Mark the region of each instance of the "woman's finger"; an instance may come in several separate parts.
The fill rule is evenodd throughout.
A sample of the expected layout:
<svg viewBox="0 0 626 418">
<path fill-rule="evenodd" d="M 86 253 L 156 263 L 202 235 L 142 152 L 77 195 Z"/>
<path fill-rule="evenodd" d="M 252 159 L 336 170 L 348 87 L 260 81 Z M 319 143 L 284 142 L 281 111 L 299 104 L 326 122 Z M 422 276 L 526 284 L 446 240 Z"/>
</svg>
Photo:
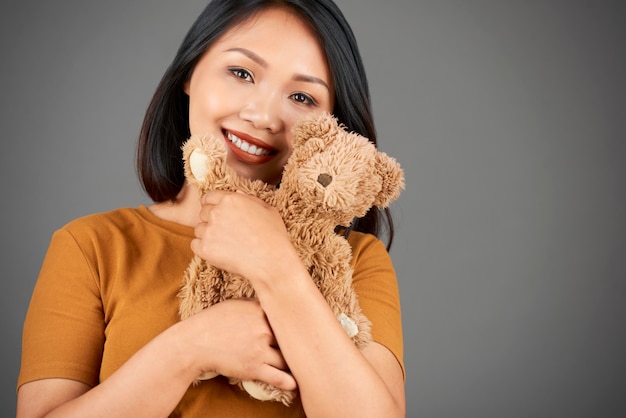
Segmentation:
<svg viewBox="0 0 626 418">
<path fill-rule="evenodd" d="M 290 391 L 297 389 L 297 383 L 294 377 L 290 374 L 281 370 L 276 368 L 269 365 L 266 365 L 259 370 L 259 377 L 257 380 L 267 383 L 281 389 Z"/>
<path fill-rule="evenodd" d="M 288 371 L 289 369 L 287 364 L 281 352 L 277 348 L 272 348 L 268 353 L 268 357 L 265 363 L 271 366 L 284 371 Z"/>
<path fill-rule="evenodd" d="M 205 192 L 201 198 L 201 203 L 204 205 L 209 204 L 214 205 L 218 203 L 225 196 L 234 193 L 229 191 L 219 190 L 212 190 Z"/>
<path fill-rule="evenodd" d="M 207 226 L 206 222 L 199 222 L 194 228 L 194 235 L 198 238 L 202 238 L 206 232 L 207 227 L 208 229 L 208 224 Z"/>
</svg>

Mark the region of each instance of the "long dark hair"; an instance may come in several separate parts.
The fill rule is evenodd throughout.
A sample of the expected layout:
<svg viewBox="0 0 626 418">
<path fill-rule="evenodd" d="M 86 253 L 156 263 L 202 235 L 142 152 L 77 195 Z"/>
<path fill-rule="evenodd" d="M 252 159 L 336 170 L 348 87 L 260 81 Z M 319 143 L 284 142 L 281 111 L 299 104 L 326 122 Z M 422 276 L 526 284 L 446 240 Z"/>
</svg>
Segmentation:
<svg viewBox="0 0 626 418">
<path fill-rule="evenodd" d="M 332 77 L 336 95 L 333 113 L 346 128 L 368 138 L 376 145 L 376 133 L 371 109 L 369 89 L 364 67 L 353 32 L 342 13 L 332 0 L 212 0 L 194 22 L 161 80 L 147 109 L 139 136 L 136 160 L 138 175 L 143 188 L 153 201 L 162 202 L 175 199 L 184 182 L 184 173 L 181 146 L 190 135 L 189 126 L 189 99 L 183 90 L 184 83 L 189 79 L 196 64 L 207 49 L 223 34 L 258 11 L 271 7 L 286 7 L 308 22 L 317 35 L 325 53 Z M 362 218 L 356 219 L 349 229 L 379 235 L 386 234 L 389 250 L 394 236 L 393 222 L 389 210 L 374 207 Z"/>
</svg>

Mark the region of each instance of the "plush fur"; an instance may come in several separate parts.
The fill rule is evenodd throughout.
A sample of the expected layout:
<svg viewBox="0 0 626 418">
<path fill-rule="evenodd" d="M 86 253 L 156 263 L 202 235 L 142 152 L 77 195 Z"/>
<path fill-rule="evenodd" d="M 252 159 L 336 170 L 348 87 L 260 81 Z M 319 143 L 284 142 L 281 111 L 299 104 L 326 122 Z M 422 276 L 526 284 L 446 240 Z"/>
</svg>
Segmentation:
<svg viewBox="0 0 626 418">
<path fill-rule="evenodd" d="M 277 208 L 283 219 L 293 244 L 315 283 L 350 337 L 361 350 L 371 341 L 370 322 L 361 311 L 352 283 L 351 248 L 346 239 L 335 231 L 337 226 L 348 227 L 355 217 L 363 217 L 372 206 L 386 207 L 397 198 L 404 187 L 403 171 L 396 160 L 377 150 L 368 139 L 344 129 L 332 115 L 325 114 L 304 120 L 294 128 L 293 151 L 285 166 L 281 182 L 278 188 L 258 180 L 253 181 L 240 177 L 226 165 L 226 151 L 224 140 L 205 136 L 192 136 L 183 147 L 186 177 L 203 194 L 210 190 L 239 190 L 256 196 Z M 180 291 L 180 317 L 184 319 L 211 305 L 230 298 L 255 296 L 254 289 L 245 278 L 213 267 L 195 255 L 185 273 L 183 285 Z M 237 384 L 257 399 L 279 401 L 289 406 L 295 397 L 295 392 L 284 391 L 262 382 L 242 382 L 236 379 L 229 379 L 232 384 Z M 214 378 L 216 373 L 207 373 L 198 379 Z"/>
</svg>

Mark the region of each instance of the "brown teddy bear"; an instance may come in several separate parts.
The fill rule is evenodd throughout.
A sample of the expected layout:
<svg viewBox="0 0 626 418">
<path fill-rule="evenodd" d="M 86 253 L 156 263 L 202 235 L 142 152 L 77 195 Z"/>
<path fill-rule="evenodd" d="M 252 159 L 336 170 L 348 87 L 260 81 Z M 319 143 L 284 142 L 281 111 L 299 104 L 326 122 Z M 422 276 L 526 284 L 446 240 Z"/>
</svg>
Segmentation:
<svg viewBox="0 0 626 418">
<path fill-rule="evenodd" d="M 182 146 L 186 177 L 203 194 L 210 190 L 238 190 L 258 197 L 275 207 L 281 215 L 293 244 L 314 281 L 348 334 L 360 350 L 371 341 L 371 324 L 362 312 L 352 285 L 351 248 L 347 240 L 337 232 L 337 227 L 348 227 L 355 217 L 363 217 L 372 206 L 383 208 L 399 197 L 404 185 L 403 171 L 397 161 L 377 149 L 367 138 L 345 130 L 332 115 L 323 114 L 304 120 L 294 128 L 293 152 L 285 165 L 280 186 L 273 186 L 258 180 L 249 180 L 238 175 L 226 165 L 227 152 L 223 140 L 205 136 L 193 136 Z M 209 306 L 231 298 L 255 296 L 254 289 L 245 278 L 213 267 L 199 257 L 194 256 L 184 275 L 184 282 L 179 294 L 181 320 L 186 318 Z M 256 399 L 278 401 L 290 406 L 296 392 L 281 390 L 264 382 L 252 381 L 243 382 L 231 378 L 229 383 L 238 385 Z M 208 379 L 214 377 L 216 373 L 206 373 L 198 379 Z"/>
</svg>

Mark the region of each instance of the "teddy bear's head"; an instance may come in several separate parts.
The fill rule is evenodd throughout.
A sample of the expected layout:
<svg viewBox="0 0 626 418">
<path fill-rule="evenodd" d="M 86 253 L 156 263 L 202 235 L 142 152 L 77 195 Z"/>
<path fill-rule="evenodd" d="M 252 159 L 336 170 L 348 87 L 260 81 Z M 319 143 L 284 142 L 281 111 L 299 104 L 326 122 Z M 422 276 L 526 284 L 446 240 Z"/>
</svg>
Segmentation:
<svg viewBox="0 0 626 418">
<path fill-rule="evenodd" d="M 321 114 L 304 120 L 294 128 L 294 137 L 293 152 L 286 165 L 278 193 L 291 196 L 289 204 L 297 206 L 303 215 L 309 210 L 311 214 L 319 217 L 319 211 L 338 225 L 348 226 L 354 217 L 363 217 L 372 206 L 384 208 L 397 198 L 404 187 L 404 174 L 399 164 L 395 159 L 380 151 L 366 138 L 353 132 L 347 131 L 331 114 Z"/>
</svg>

